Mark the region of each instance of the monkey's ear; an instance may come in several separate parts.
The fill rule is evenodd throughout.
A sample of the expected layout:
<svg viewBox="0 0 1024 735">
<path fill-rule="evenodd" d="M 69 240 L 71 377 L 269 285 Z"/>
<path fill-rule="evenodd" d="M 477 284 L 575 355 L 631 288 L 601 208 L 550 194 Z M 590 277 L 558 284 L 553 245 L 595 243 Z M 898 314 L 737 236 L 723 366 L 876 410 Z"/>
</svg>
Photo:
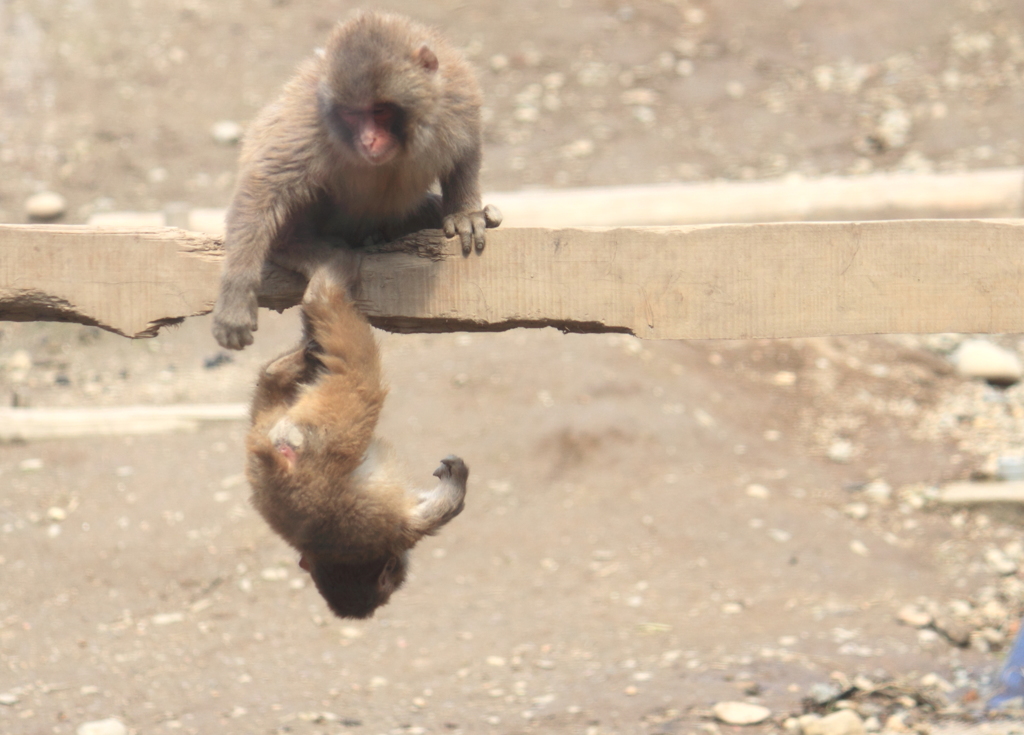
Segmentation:
<svg viewBox="0 0 1024 735">
<path fill-rule="evenodd" d="M 378 577 L 378 589 L 381 595 L 380 605 L 386 602 L 389 596 L 402 585 L 405 580 L 406 574 L 406 560 L 404 555 L 400 556 L 391 556 L 382 569 Z"/>
<path fill-rule="evenodd" d="M 435 72 L 439 66 L 439 62 L 437 57 L 427 45 L 423 43 L 417 51 L 415 55 L 416 62 L 426 70 L 430 72 Z"/>
</svg>

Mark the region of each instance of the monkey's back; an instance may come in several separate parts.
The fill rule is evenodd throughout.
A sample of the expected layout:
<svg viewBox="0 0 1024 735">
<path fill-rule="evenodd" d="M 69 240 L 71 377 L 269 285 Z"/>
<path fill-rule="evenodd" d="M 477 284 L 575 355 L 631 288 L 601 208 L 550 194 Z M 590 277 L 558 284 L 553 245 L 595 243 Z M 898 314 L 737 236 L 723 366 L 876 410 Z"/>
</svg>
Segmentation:
<svg viewBox="0 0 1024 735">
<path fill-rule="evenodd" d="M 253 424 L 247 442 L 249 453 L 248 471 L 255 506 L 277 532 L 300 550 L 312 540 L 343 536 L 344 528 L 382 522 L 377 504 L 364 502 L 351 478 L 366 458 L 387 390 L 382 380 L 379 352 L 370 325 L 347 298 L 341 276 L 324 268 L 310 282 L 302 308 L 306 339 L 301 349 L 277 359 L 263 370 L 254 398 Z"/>
</svg>

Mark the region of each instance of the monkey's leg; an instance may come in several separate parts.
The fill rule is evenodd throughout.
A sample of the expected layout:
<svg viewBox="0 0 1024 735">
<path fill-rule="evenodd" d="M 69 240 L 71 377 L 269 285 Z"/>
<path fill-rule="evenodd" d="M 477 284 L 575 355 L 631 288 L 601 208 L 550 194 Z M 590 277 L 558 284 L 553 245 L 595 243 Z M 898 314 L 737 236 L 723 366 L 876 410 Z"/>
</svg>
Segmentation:
<svg viewBox="0 0 1024 735">
<path fill-rule="evenodd" d="M 252 415 L 259 416 L 277 407 L 282 407 L 282 410 L 295 401 L 299 387 L 308 372 L 308 364 L 305 358 L 305 349 L 299 349 L 278 358 L 263 368 L 259 376 L 252 403 Z"/>
<path fill-rule="evenodd" d="M 459 514 L 463 509 L 469 471 L 463 460 L 453 454 L 441 460 L 441 464 L 433 474 L 439 479 L 439 483 L 433 490 L 421 492 L 417 504 L 412 513 L 413 520 L 423 534 L 432 534 Z"/>
</svg>

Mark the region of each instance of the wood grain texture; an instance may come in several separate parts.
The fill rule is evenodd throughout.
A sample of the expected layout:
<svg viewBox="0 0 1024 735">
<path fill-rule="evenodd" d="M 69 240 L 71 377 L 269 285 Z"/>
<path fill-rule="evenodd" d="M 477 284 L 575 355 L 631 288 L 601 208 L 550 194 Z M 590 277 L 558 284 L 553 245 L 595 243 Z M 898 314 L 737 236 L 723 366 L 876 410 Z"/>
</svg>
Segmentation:
<svg viewBox="0 0 1024 735">
<path fill-rule="evenodd" d="M 785 337 L 904 332 L 1024 332 L 1024 220 L 909 220 L 876 222 L 740 224 L 652 228 L 500 229 L 489 231 L 485 253 L 466 258 L 436 231 L 425 231 L 369 252 L 363 257 L 358 301 L 375 325 L 394 331 L 495 331 L 521 326 L 551 326 L 574 332 L 630 332 L 651 339 Z M 210 311 L 216 295 L 221 255 L 218 238 L 172 229 L 122 230 L 84 227 L 0 225 L 0 320 L 65 320 L 96 325 L 130 337 L 152 336 L 163 325 Z M 302 281 L 292 273 L 267 267 L 260 299 L 263 306 L 286 308 L 301 299 Z"/>
</svg>

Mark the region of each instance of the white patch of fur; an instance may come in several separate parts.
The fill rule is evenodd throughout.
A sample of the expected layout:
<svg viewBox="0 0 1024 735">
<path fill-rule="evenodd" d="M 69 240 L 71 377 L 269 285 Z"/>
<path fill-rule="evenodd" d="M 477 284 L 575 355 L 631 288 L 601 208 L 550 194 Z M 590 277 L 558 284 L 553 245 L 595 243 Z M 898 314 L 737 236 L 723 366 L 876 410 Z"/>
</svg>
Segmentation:
<svg viewBox="0 0 1024 735">
<path fill-rule="evenodd" d="M 274 445 L 286 444 L 297 450 L 301 448 L 304 442 L 304 436 L 301 430 L 289 417 L 285 416 L 278 421 L 268 432 L 268 437 Z"/>
</svg>

